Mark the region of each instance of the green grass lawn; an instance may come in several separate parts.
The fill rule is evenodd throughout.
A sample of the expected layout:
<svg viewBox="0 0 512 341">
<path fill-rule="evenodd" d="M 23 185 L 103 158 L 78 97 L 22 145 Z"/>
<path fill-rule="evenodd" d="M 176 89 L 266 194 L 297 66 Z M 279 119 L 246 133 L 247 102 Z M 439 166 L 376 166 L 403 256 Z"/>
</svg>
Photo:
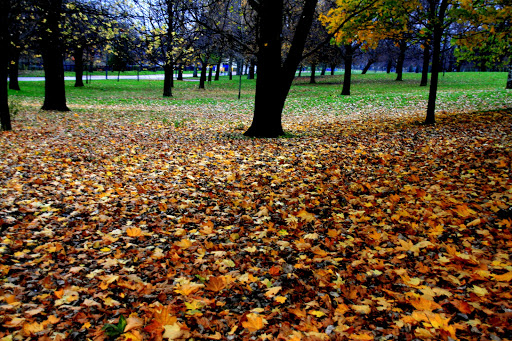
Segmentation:
<svg viewBox="0 0 512 341">
<path fill-rule="evenodd" d="M 75 88 L 73 80 L 66 82 L 66 92 L 68 104 L 74 113 L 112 113 L 132 121 L 149 120 L 168 122 L 203 119 L 227 121 L 239 127 L 250 123 L 254 101 L 255 81 L 242 78 L 242 97 L 238 100 L 239 77 L 235 77 L 230 81 L 226 75 L 218 81 L 207 83 L 205 91 L 198 89 L 198 81 L 176 81 L 171 99 L 162 97 L 163 81 L 139 80 L 94 80 L 82 88 Z M 351 96 L 340 96 L 342 76 L 316 76 L 317 84 L 309 84 L 309 76 L 297 78 L 292 86 L 283 115 L 284 121 L 290 126 L 307 113 L 315 116 L 317 120 L 324 121 L 340 115 L 370 118 L 410 114 L 422 116 L 426 109 L 428 94 L 428 87 L 418 87 L 421 74 L 405 73 L 403 82 L 395 82 L 395 74 L 377 73 L 353 74 L 352 91 Z M 506 74 L 494 72 L 476 73 L 448 73 L 441 75 L 437 103 L 437 111 L 456 112 L 479 111 L 512 107 L 512 98 L 510 90 L 505 90 Z M 9 91 L 10 99 L 20 108 L 32 111 L 40 107 L 44 97 L 44 82 L 21 82 L 21 91 Z"/>
</svg>

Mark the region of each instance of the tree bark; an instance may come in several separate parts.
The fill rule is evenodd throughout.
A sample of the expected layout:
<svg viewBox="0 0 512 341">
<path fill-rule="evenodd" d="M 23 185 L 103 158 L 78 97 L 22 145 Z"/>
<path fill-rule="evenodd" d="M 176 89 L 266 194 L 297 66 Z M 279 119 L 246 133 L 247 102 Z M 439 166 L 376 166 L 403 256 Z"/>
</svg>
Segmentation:
<svg viewBox="0 0 512 341">
<path fill-rule="evenodd" d="M 397 73 L 396 81 L 403 81 L 403 68 L 405 59 L 405 55 L 407 47 L 406 41 L 404 40 L 400 40 L 399 44 L 400 52 L 397 61 L 396 73 Z"/>
<path fill-rule="evenodd" d="M 325 64 L 323 64 L 321 70 L 321 76 L 325 76 L 326 71 L 327 67 L 327 65 Z"/>
<path fill-rule="evenodd" d="M 183 81 L 183 65 L 181 64 L 179 65 L 178 66 L 178 73 L 177 80 Z"/>
<path fill-rule="evenodd" d="M 420 86 L 427 86 L 428 82 L 428 71 L 430 63 L 430 44 L 426 41 L 424 44 L 423 58 L 422 75 L 421 79 Z"/>
<path fill-rule="evenodd" d="M 331 64 L 331 75 L 332 77 L 335 73 L 336 64 Z"/>
<path fill-rule="evenodd" d="M 316 63 L 312 63 L 311 65 L 311 69 L 310 82 L 308 83 L 312 84 L 316 84 L 316 78 L 315 80 L 316 70 Z"/>
<path fill-rule="evenodd" d="M 301 64 L 298 69 L 299 69 L 298 77 L 301 77 L 303 67 Z"/>
<path fill-rule="evenodd" d="M 249 66 L 249 70 L 248 74 L 247 79 L 254 79 L 255 77 L 255 65 L 254 61 L 251 61 L 250 65 Z"/>
<path fill-rule="evenodd" d="M 258 40 L 258 51 L 257 55 L 258 75 L 256 82 L 255 106 L 252 124 L 245 133 L 246 136 L 257 137 L 277 137 L 285 134 L 282 125 L 282 113 L 287 96 L 294 78 L 296 70 L 301 60 L 306 40 L 310 30 L 318 0 L 305 0 L 303 7 L 288 54 L 283 64 L 281 59 L 283 18 L 283 6 L 284 0 L 262 0 L 249 2 L 257 12 L 258 16 L 257 22 L 259 35 Z"/>
<path fill-rule="evenodd" d="M 8 101 L 8 86 L 7 82 L 9 57 L 7 53 L 0 53 L 0 126 L 2 131 L 8 131 L 12 130 L 11 120 Z M 0 51 L 9 51 L 10 40 L 8 19 L 11 6 L 9 1 L 0 1 Z"/>
<path fill-rule="evenodd" d="M 449 0 L 442 0 L 440 5 L 438 14 L 433 26 L 433 43 L 432 66 L 432 70 L 429 94 L 426 118 L 424 124 L 435 124 L 435 111 L 437 91 L 440 67 L 440 54 L 443 31 L 443 27 L 445 15 L 448 5 Z"/>
<path fill-rule="evenodd" d="M 83 52 L 84 51 L 83 47 L 78 47 L 74 49 L 75 69 L 75 87 L 84 87 L 83 78 L 84 65 Z"/>
<path fill-rule="evenodd" d="M 198 69 L 197 64 L 194 64 L 193 73 L 193 78 L 197 78 L 198 76 Z"/>
<path fill-rule="evenodd" d="M 233 58 L 231 56 L 229 59 L 228 74 L 229 80 L 232 80 L 233 78 L 232 66 L 233 62 Z"/>
<path fill-rule="evenodd" d="M 205 60 L 201 59 L 201 69 L 199 85 L 199 89 L 205 89 L 205 85 L 207 74 L 206 76 L 207 70 L 207 60 L 205 57 Z"/>
<path fill-rule="evenodd" d="M 219 58 L 218 62 L 217 62 L 215 75 L 214 80 L 216 81 L 220 80 L 220 71 L 222 60 L 222 54 Z"/>
<path fill-rule="evenodd" d="M 341 95 L 350 95 L 352 69 L 353 57 L 353 49 L 352 45 L 348 44 L 346 46 L 345 44 L 344 66 L 345 67 L 344 74 L 343 88 L 342 89 Z"/>
<path fill-rule="evenodd" d="M 211 83 L 213 75 L 213 66 L 210 65 L 208 75 L 208 83 Z"/>
<path fill-rule="evenodd" d="M 506 89 L 512 89 L 512 64 L 508 66 L 508 74 L 506 86 Z"/>
<path fill-rule="evenodd" d="M 172 63 L 166 63 L 164 66 L 164 80 L 163 93 L 163 97 L 173 97 L 172 93 L 173 79 L 174 68 Z"/>
<path fill-rule="evenodd" d="M 369 69 L 370 69 L 371 65 L 373 65 L 375 63 L 375 59 L 371 58 L 367 61 L 367 62 L 365 66 L 362 71 L 362 74 L 366 74 Z"/>
<path fill-rule="evenodd" d="M 12 48 L 11 50 L 12 54 L 10 57 L 11 61 L 11 63 L 9 63 L 9 89 L 19 91 L 20 89 L 18 80 L 19 70 L 19 64 L 20 50 L 16 48 Z"/>
<path fill-rule="evenodd" d="M 45 79 L 45 97 L 42 109 L 43 110 L 69 111 L 66 102 L 64 74 L 63 62 L 62 41 L 59 24 L 62 10 L 62 0 L 48 0 L 47 4 L 45 20 L 42 48 L 42 55 L 44 67 Z"/>
</svg>

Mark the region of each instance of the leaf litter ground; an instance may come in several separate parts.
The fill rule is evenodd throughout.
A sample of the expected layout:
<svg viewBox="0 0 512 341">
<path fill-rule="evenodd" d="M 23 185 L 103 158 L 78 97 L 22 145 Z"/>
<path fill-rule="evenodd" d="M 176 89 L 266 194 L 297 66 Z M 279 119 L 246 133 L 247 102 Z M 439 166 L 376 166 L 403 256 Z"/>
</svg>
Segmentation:
<svg viewBox="0 0 512 341">
<path fill-rule="evenodd" d="M 242 138 L 241 130 L 197 112 L 194 120 L 173 125 L 129 120 L 122 115 L 94 113 L 93 109 L 72 114 L 28 115 L 15 123 L 15 132 L 1 134 L 0 225 L 0 338 L 7 340 L 117 339 L 121 340 L 202 339 L 235 340 L 391 340 L 415 339 L 510 340 L 512 311 L 511 208 L 512 117 L 510 111 L 440 115 L 436 126 L 420 126 L 417 114 L 361 116 L 356 115 L 290 118 L 285 123 L 293 138 L 263 140 Z"/>
</svg>

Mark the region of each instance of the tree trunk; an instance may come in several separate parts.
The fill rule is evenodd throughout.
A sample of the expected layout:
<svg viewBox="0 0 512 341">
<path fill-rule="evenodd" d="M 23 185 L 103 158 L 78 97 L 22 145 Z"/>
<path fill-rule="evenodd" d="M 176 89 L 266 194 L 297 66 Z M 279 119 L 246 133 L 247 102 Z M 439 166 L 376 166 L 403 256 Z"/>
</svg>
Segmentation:
<svg viewBox="0 0 512 341">
<path fill-rule="evenodd" d="M 427 42 L 425 42 L 424 45 L 423 58 L 422 75 L 421 79 L 420 86 L 427 86 L 428 82 L 428 71 L 430 63 L 430 44 Z"/>
<path fill-rule="evenodd" d="M 432 70 L 429 94 L 426 118 L 425 119 L 425 124 L 435 124 L 435 111 L 437 91 L 440 67 L 440 54 L 443 31 L 443 27 L 445 15 L 449 0 L 443 0 L 439 6 L 438 17 L 433 26 L 433 43 L 432 66 Z"/>
<path fill-rule="evenodd" d="M 216 70 L 214 79 L 215 81 L 219 81 L 220 79 L 220 71 L 222 60 L 222 56 L 220 56 L 216 66 Z"/>
<path fill-rule="evenodd" d="M 205 61 L 201 60 L 201 69 L 199 85 L 199 89 L 205 89 L 205 85 L 207 74 L 206 76 L 207 70 L 207 60 L 205 57 Z"/>
<path fill-rule="evenodd" d="M 316 84 L 316 78 L 315 80 L 316 70 L 316 63 L 312 63 L 311 65 L 311 69 L 310 82 L 308 83 L 312 84 Z"/>
<path fill-rule="evenodd" d="M 18 79 L 19 71 L 19 64 L 20 50 L 16 48 L 9 50 L 13 53 L 10 57 L 10 58 L 12 62 L 9 66 L 9 89 L 14 90 L 20 90 Z"/>
<path fill-rule="evenodd" d="M 208 83 L 211 83 L 213 75 L 213 66 L 211 66 L 209 67 L 208 78 Z"/>
<path fill-rule="evenodd" d="M 254 61 L 251 61 L 250 65 L 249 66 L 249 70 L 248 74 L 247 79 L 254 79 L 255 77 L 255 65 Z"/>
<path fill-rule="evenodd" d="M 170 63 L 166 63 L 164 66 L 164 78 L 163 93 L 163 97 L 172 97 L 173 76 L 174 70 L 173 64 L 172 62 Z"/>
<path fill-rule="evenodd" d="M 12 130 L 11 120 L 10 116 L 8 100 L 8 86 L 7 82 L 9 57 L 7 53 L 0 53 L 0 126 L 2 131 L 8 131 Z M 0 1 L 0 51 L 9 51 L 10 41 L 9 26 L 8 22 L 10 7 L 9 1 Z"/>
<path fill-rule="evenodd" d="M 243 69 L 243 61 L 238 61 L 237 64 L 236 76 L 238 76 L 242 75 Z"/>
<path fill-rule="evenodd" d="M 298 77 L 301 77 L 303 66 L 301 65 L 300 64 L 299 69 Z"/>
<path fill-rule="evenodd" d="M 405 40 L 400 40 L 399 44 L 400 50 L 400 52 L 397 61 L 397 65 L 396 70 L 397 76 L 396 81 L 403 81 L 403 68 L 405 59 L 405 55 L 407 47 Z"/>
<path fill-rule="evenodd" d="M 74 49 L 75 69 L 75 87 L 82 87 L 84 86 L 83 79 L 84 63 L 83 58 L 83 51 L 84 51 L 83 47 L 78 47 Z"/>
<path fill-rule="evenodd" d="M 198 76 L 198 68 L 197 64 L 194 64 L 193 73 L 193 78 L 197 78 Z"/>
<path fill-rule="evenodd" d="M 177 80 L 183 81 L 183 65 L 181 64 L 179 65 L 178 66 L 178 73 Z"/>
<path fill-rule="evenodd" d="M 506 89 L 512 89 L 512 65 L 511 63 L 508 67 L 508 76 L 506 85 Z"/>
<path fill-rule="evenodd" d="M 232 80 L 233 78 L 232 66 L 233 62 L 233 58 L 231 57 L 230 56 L 229 61 L 228 72 L 229 80 Z"/>
<path fill-rule="evenodd" d="M 367 62 L 365 66 L 362 71 L 362 74 L 366 74 L 369 69 L 370 69 L 371 65 L 375 63 L 375 59 L 371 58 L 367 61 Z"/>
<path fill-rule="evenodd" d="M 335 72 L 336 64 L 332 64 L 331 67 L 331 76 L 334 76 Z"/>
<path fill-rule="evenodd" d="M 389 59 L 386 67 L 386 73 L 388 74 L 390 73 L 392 68 L 393 62 L 391 59 Z"/>
<path fill-rule="evenodd" d="M 60 23 L 62 8 L 62 0 L 51 0 L 45 3 L 49 7 L 45 8 L 46 13 L 43 37 L 42 49 L 41 54 L 43 59 L 45 78 L 45 97 L 42 109 L 43 110 L 70 111 L 66 104 L 64 73 L 63 63 L 62 40 L 60 32 Z"/>
<path fill-rule="evenodd" d="M 259 2 L 251 1 L 251 6 L 255 6 L 258 16 L 257 22 L 259 35 L 257 60 L 258 70 L 258 75 L 256 82 L 255 109 L 252 124 L 244 135 L 254 137 L 277 137 L 284 134 L 281 118 L 284 105 L 298 66 L 301 60 L 306 40 L 310 30 L 318 0 L 305 0 L 302 12 L 287 56 L 282 66 L 281 51 L 282 46 L 283 4 L 284 0 L 260 0 Z"/>
<path fill-rule="evenodd" d="M 345 66 L 344 75 L 343 87 L 342 90 L 341 95 L 350 95 L 352 69 L 353 55 L 353 49 L 351 45 L 347 44 L 348 45 L 345 45 L 344 68 Z"/>
<path fill-rule="evenodd" d="M 327 65 L 325 64 L 323 64 L 321 70 L 321 76 L 325 76 L 326 71 L 327 67 Z"/>
</svg>

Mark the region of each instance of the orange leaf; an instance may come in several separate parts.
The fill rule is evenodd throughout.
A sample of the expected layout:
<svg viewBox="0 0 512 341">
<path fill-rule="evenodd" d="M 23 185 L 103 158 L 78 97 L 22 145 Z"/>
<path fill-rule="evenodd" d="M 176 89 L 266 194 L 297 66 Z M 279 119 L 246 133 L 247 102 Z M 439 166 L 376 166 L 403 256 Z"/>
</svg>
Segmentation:
<svg viewBox="0 0 512 341">
<path fill-rule="evenodd" d="M 126 319 L 126 323 L 127 323 L 125 327 L 124 332 L 127 332 L 133 329 L 137 329 L 143 326 L 143 320 L 137 317 L 129 317 Z"/>
<path fill-rule="evenodd" d="M 442 308 L 439 304 L 434 301 L 427 299 L 423 297 L 419 297 L 417 298 L 409 301 L 409 302 L 415 309 L 420 310 L 431 311 Z"/>
<path fill-rule="evenodd" d="M 126 232 L 128 236 L 133 237 L 137 237 L 141 235 L 142 234 L 142 230 L 141 229 L 137 227 L 132 227 L 134 228 L 127 228 Z"/>
<path fill-rule="evenodd" d="M 259 330 L 263 328 L 267 321 L 259 315 L 254 313 L 251 313 L 246 316 L 247 317 L 247 321 L 243 321 L 242 324 L 243 327 L 248 329 L 250 333 L 251 332 L 254 332 Z"/>
<path fill-rule="evenodd" d="M 169 305 L 162 307 L 160 311 L 155 311 L 154 314 L 154 320 L 161 324 L 162 326 L 175 324 L 177 322 L 177 318 L 176 317 L 172 315 L 172 307 Z"/>
<path fill-rule="evenodd" d="M 502 282 L 508 282 L 512 280 L 512 272 L 510 272 L 500 275 L 494 275 L 494 280 Z"/>
<path fill-rule="evenodd" d="M 470 306 L 467 302 L 459 300 L 454 300 L 450 302 L 462 313 L 465 314 L 469 314 L 473 311 L 473 307 Z"/>
<path fill-rule="evenodd" d="M 227 282 L 226 278 L 224 276 L 220 276 L 218 277 L 210 277 L 207 284 L 205 288 L 208 290 L 215 292 L 219 292 L 226 288 Z"/>
</svg>

